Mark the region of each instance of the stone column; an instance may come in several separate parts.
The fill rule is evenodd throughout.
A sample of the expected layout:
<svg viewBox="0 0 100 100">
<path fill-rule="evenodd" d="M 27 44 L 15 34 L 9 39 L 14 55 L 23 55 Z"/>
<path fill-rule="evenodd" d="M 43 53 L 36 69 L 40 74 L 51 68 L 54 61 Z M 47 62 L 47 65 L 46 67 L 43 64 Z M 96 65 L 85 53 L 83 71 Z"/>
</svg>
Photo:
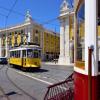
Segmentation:
<svg viewBox="0 0 100 100">
<path fill-rule="evenodd" d="M 64 24 L 65 23 L 61 22 L 60 31 L 60 57 L 64 57 L 65 53 L 64 55 L 64 31 L 65 27 L 64 29 Z"/>
<path fill-rule="evenodd" d="M 5 49 L 6 53 L 5 56 L 8 57 L 9 47 L 7 41 L 8 43 L 7 39 L 7 35 L 6 38 L 5 43 L 6 41 Z"/>
<path fill-rule="evenodd" d="M 70 46 L 69 33 L 70 35 L 69 30 L 69 13 L 66 13 L 68 14 L 64 17 L 60 19 L 61 26 L 60 27 L 60 54 L 58 63 L 62 65 L 69 65 L 70 63 Z"/>
<path fill-rule="evenodd" d="M 69 7 L 68 2 L 69 1 L 64 0 L 63 1 L 60 8 L 60 14 L 59 19 L 61 24 L 60 27 L 60 54 L 59 58 L 58 63 L 62 65 L 69 65 L 70 63 L 70 43 L 69 34 L 70 36 L 69 29 L 69 23 L 70 25 L 69 20 L 69 16 L 72 12 Z"/>
<path fill-rule="evenodd" d="M 65 54 L 65 58 L 66 62 L 65 60 L 66 64 L 70 64 L 70 43 L 69 34 L 70 36 L 69 29 L 69 14 L 66 18 L 65 23 L 65 33 L 64 31 L 65 34 L 64 39 L 65 37 L 64 41 L 65 51 L 64 50 Z"/>
<path fill-rule="evenodd" d="M 62 19 L 60 22 L 60 54 L 58 63 L 60 64 L 64 64 L 64 58 L 65 60 L 64 56 L 65 58 L 65 53 L 64 50 L 65 52 L 64 42 L 65 38 L 64 37 L 65 32 L 64 34 L 65 30 L 64 21 Z"/>
</svg>

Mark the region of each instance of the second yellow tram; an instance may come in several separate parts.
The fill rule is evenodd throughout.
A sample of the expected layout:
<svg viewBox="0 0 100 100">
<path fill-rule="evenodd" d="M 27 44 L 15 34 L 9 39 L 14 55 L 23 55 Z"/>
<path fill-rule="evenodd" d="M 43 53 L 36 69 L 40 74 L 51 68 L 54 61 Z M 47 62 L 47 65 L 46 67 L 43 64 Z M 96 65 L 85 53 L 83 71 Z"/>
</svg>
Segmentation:
<svg viewBox="0 0 100 100">
<path fill-rule="evenodd" d="M 41 66 L 41 48 L 39 46 L 35 45 L 26 45 L 13 49 L 10 50 L 10 54 L 9 63 L 11 65 L 17 65 L 24 68 L 34 68 L 32 67 L 36 68 L 40 68 Z"/>
</svg>

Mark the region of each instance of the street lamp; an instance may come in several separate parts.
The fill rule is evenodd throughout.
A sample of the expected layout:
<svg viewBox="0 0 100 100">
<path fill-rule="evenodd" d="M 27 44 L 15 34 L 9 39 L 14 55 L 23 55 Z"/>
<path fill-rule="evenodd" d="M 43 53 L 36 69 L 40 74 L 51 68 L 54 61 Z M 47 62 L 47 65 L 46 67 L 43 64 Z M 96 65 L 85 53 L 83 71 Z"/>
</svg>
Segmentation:
<svg viewBox="0 0 100 100">
<path fill-rule="evenodd" d="M 55 34 L 54 32 L 55 36 L 55 49 L 54 52 L 55 50 L 54 55 L 54 60 L 56 65 L 56 27 L 55 29 Z"/>
</svg>

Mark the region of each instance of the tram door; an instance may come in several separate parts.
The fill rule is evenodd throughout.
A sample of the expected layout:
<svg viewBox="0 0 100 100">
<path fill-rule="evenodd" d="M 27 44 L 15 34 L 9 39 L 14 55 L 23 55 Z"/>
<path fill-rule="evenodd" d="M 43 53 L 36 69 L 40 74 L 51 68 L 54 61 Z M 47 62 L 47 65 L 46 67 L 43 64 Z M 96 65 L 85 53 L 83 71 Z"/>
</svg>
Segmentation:
<svg viewBox="0 0 100 100">
<path fill-rule="evenodd" d="M 23 67 L 26 66 L 26 50 L 22 50 L 22 65 Z"/>
</svg>

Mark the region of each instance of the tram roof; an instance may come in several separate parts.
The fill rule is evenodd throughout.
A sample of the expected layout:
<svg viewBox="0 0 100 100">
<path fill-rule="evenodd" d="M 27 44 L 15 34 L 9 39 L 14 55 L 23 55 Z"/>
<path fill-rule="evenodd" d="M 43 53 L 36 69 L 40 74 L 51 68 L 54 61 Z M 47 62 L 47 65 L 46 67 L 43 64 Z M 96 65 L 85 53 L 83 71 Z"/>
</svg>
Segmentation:
<svg viewBox="0 0 100 100">
<path fill-rule="evenodd" d="M 40 46 L 36 45 L 22 45 L 22 46 L 10 49 L 10 51 L 19 50 L 32 49 L 39 49 L 40 50 L 41 49 Z"/>
<path fill-rule="evenodd" d="M 74 7 L 75 11 L 77 11 L 79 7 L 84 0 L 75 0 L 74 5 L 75 9 Z M 97 4 L 98 8 L 98 16 L 100 19 L 100 0 L 98 0 L 98 6 Z"/>
</svg>

